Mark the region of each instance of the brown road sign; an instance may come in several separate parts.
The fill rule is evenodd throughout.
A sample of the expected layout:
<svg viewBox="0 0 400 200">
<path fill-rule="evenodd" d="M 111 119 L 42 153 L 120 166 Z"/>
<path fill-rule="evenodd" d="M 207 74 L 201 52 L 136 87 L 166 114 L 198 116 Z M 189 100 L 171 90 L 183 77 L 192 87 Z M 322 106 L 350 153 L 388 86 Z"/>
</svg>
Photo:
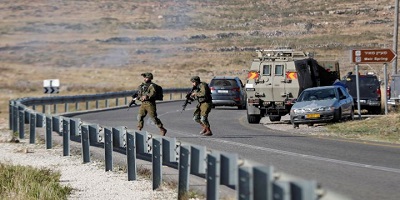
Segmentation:
<svg viewBox="0 0 400 200">
<path fill-rule="evenodd" d="M 354 50 L 351 50 L 352 63 L 357 63 L 361 64 L 366 63 L 388 63 L 392 62 L 397 55 L 390 49 L 364 49 L 358 50 L 352 49 Z"/>
</svg>

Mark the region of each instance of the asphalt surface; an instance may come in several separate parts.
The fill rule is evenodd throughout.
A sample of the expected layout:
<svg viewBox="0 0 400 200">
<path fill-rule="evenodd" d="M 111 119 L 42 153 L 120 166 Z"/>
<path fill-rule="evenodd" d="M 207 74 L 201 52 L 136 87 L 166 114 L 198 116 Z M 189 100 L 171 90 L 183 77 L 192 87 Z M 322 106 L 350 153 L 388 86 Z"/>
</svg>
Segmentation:
<svg viewBox="0 0 400 200">
<path fill-rule="evenodd" d="M 353 141 L 319 136 L 310 129 L 301 129 L 300 133 L 295 133 L 287 129 L 276 130 L 271 128 L 271 124 L 265 126 L 261 124 L 247 124 L 246 110 L 238 110 L 233 107 L 218 107 L 212 110 L 209 118 L 214 136 L 210 137 L 199 136 L 201 127 L 192 120 L 192 116 L 194 105 L 189 105 L 185 111 L 181 112 L 181 102 L 166 102 L 158 104 L 158 115 L 168 130 L 167 137 L 175 137 L 182 142 L 206 146 L 209 149 L 236 153 L 242 158 L 256 161 L 265 165 L 273 165 L 276 171 L 292 175 L 303 179 L 314 180 L 321 184 L 323 188 L 344 195 L 352 199 L 369 200 L 383 199 L 390 200 L 397 200 L 400 196 L 398 185 L 400 181 L 400 145 L 394 145 L 379 143 Z M 101 125 L 110 127 L 125 126 L 129 129 L 135 129 L 137 124 L 137 107 L 129 109 L 121 109 L 82 114 L 74 116 L 86 122 L 97 123 Z M 158 134 L 159 130 L 147 116 L 143 130 L 153 133 Z"/>
</svg>

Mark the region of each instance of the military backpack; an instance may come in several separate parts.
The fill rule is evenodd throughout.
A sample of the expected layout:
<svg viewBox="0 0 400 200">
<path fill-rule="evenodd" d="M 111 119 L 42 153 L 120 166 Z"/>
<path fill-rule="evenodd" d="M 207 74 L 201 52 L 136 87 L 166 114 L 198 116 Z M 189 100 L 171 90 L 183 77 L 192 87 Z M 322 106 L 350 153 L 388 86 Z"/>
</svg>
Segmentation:
<svg viewBox="0 0 400 200">
<path fill-rule="evenodd" d="M 163 88 L 160 86 L 154 83 L 151 83 L 153 86 L 156 92 L 155 100 L 159 100 L 162 101 L 163 99 Z"/>
</svg>

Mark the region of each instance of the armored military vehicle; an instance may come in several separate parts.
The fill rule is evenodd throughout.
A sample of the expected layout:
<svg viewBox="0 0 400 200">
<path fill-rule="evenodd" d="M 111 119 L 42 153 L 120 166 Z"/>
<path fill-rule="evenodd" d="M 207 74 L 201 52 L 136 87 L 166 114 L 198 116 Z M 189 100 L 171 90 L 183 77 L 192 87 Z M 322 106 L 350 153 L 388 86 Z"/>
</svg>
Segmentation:
<svg viewBox="0 0 400 200">
<path fill-rule="evenodd" d="M 259 123 L 262 117 L 269 116 L 270 121 L 280 121 L 281 117 L 289 113 L 294 101 L 304 89 L 312 87 L 332 85 L 335 80 L 340 78 L 339 65 L 337 61 L 326 61 L 319 63 L 308 54 L 304 52 L 288 48 L 281 48 L 270 50 L 256 50 L 258 57 L 252 61 L 248 75 L 245 89 L 247 94 L 247 118 L 249 123 Z"/>
</svg>

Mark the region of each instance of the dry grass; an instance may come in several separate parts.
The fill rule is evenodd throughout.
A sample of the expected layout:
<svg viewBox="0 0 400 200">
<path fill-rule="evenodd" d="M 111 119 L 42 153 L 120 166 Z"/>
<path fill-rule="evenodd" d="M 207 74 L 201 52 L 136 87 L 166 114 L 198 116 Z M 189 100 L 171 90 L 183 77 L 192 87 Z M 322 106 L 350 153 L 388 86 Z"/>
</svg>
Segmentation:
<svg viewBox="0 0 400 200">
<path fill-rule="evenodd" d="M 349 51 L 353 48 L 390 48 L 392 44 L 393 20 L 394 7 L 392 1 L 359 0 L 347 1 L 339 0 L 319 1 L 305 0 L 247 1 L 243 0 L 199 1 L 141 1 L 129 2 L 121 0 L 109 1 L 76 0 L 55 2 L 22 0 L 17 2 L 10 0 L 3 0 L 0 4 L 0 59 L 0 94 L 0 118 L 4 119 L 8 118 L 8 101 L 15 98 L 48 96 L 43 91 L 43 79 L 60 79 L 61 86 L 59 95 L 91 94 L 113 91 L 132 90 L 142 81 L 141 72 L 150 71 L 155 75 L 155 82 L 166 88 L 177 87 L 190 87 L 189 78 L 193 75 L 198 75 L 206 82 L 216 75 L 235 75 L 245 80 L 246 72 L 257 48 L 265 49 L 280 46 L 289 46 L 315 53 L 317 59 L 336 59 L 340 61 L 342 74 L 352 70 Z M 374 71 L 383 78 L 382 65 L 362 65 L 360 71 Z"/>
<path fill-rule="evenodd" d="M 383 142 L 400 144 L 400 113 L 390 113 L 392 114 L 370 118 L 360 121 L 357 120 L 329 125 L 327 127 L 329 132 L 333 135 L 344 138 L 357 139 Z"/>
</svg>

